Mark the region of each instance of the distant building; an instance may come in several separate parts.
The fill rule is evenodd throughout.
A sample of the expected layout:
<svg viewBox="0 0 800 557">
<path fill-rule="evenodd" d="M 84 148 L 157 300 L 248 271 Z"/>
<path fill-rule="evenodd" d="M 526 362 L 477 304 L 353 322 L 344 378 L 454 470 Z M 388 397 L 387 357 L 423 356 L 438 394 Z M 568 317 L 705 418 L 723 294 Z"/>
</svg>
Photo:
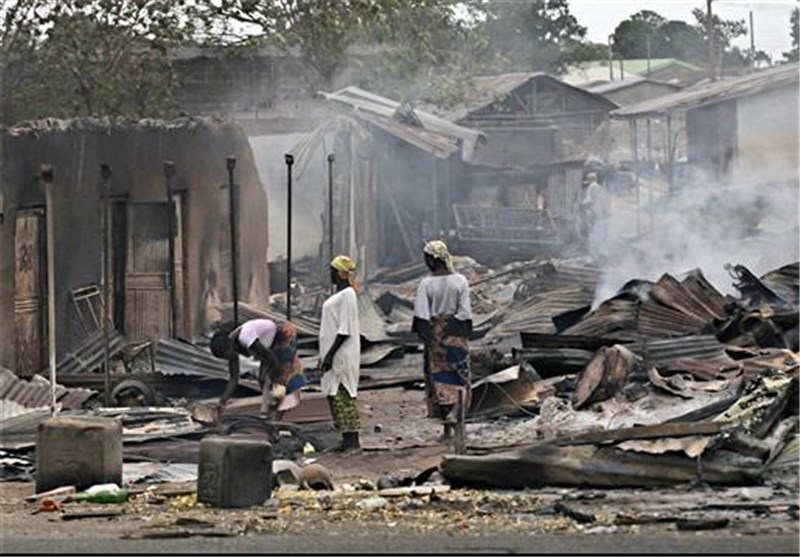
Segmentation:
<svg viewBox="0 0 800 557">
<path fill-rule="evenodd" d="M 591 152 L 595 133 L 609 119 L 608 112 L 618 106 L 604 97 L 565 83 L 546 73 L 511 73 L 499 75 L 476 77 L 466 93 L 464 101 L 446 114 L 446 118 L 463 126 L 479 129 L 488 135 L 486 142 L 476 153 L 476 162 L 493 166 L 512 167 L 524 167 L 587 155 Z"/>
<path fill-rule="evenodd" d="M 800 65 L 793 63 L 775 67 L 737 78 L 707 83 L 690 89 L 620 108 L 612 113 L 612 117 L 632 121 L 665 118 L 669 121 L 676 116 L 685 115 L 686 127 L 687 159 L 690 173 L 698 183 L 743 184 L 792 181 L 797 183 L 800 164 L 800 146 L 798 124 L 798 84 L 800 80 Z"/>
<path fill-rule="evenodd" d="M 572 67 L 560 78 L 566 82 L 574 85 L 591 86 L 603 82 L 624 80 L 633 77 L 646 78 L 650 80 L 678 85 L 685 87 L 692 85 L 705 77 L 706 73 L 703 68 L 687 62 L 673 58 L 660 58 L 658 59 L 632 59 L 614 60 L 610 69 L 608 60 L 602 60 L 587 62 Z"/>
<path fill-rule="evenodd" d="M 682 90 L 681 86 L 674 84 L 656 81 L 638 77 L 634 77 L 618 81 L 614 81 L 592 86 L 585 88 L 589 92 L 603 96 L 621 107 L 632 104 L 655 98 Z"/>
</svg>

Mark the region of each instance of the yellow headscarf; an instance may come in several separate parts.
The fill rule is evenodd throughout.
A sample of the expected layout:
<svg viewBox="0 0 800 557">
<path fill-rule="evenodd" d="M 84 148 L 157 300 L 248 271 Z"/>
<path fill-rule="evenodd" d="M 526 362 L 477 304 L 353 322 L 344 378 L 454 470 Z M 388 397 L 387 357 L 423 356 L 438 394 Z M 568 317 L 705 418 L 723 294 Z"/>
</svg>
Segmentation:
<svg viewBox="0 0 800 557">
<path fill-rule="evenodd" d="M 355 261 L 351 258 L 345 255 L 338 255 L 330 263 L 331 268 L 337 271 L 340 277 L 348 282 L 349 285 L 357 291 L 359 290 L 355 273 L 357 266 Z"/>
</svg>

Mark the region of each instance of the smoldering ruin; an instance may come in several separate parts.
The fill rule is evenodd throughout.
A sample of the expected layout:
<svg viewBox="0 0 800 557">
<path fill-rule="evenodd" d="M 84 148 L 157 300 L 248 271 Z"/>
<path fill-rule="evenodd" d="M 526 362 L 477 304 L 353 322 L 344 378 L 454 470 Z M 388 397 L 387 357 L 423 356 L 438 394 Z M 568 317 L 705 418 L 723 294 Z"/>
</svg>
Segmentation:
<svg viewBox="0 0 800 557">
<path fill-rule="evenodd" d="M 3 481 L 35 481 L 41 491 L 64 486 L 40 482 L 43 454 L 36 442 L 54 416 L 121 422 L 119 483 L 198 482 L 202 476 L 204 440 L 269 441 L 269 493 L 311 488 L 395 499 L 425 493 L 441 501 L 459 490 L 560 489 L 576 498 L 608 489 L 770 488 L 761 504 L 797 520 L 800 351 L 800 244 L 798 160 L 798 64 L 789 63 L 735 77 L 689 83 L 639 77 L 653 86 L 623 101 L 610 85 L 582 84 L 545 72 L 518 72 L 474 78 L 455 107 L 387 97 L 352 83 L 318 92 L 303 126 L 283 128 L 269 119 L 186 116 L 173 120 L 82 118 L 27 121 L 3 128 L 0 211 L 0 331 L 8 341 L 0 345 L 0 459 Z M 432 238 L 447 242 L 457 271 L 468 279 L 472 312 L 471 398 L 455 440 L 441 441 L 434 422 L 407 408 L 424 406 L 424 349 L 412 326 L 417 285 L 427 273 L 421 247 Z M 330 452 L 336 432 L 318 369 L 322 305 L 331 293 L 329 262 L 343 252 L 358 261 L 361 366 L 362 452 L 381 459 L 384 474 Z M 243 357 L 235 395 L 222 413 L 216 406 L 228 379 L 228 364 L 210 353 L 209 339 L 222 324 L 253 319 L 290 321 L 297 329 L 297 353 L 309 379 L 301 403 L 274 422 L 261 416 L 262 389 L 257 363 Z M 586 187 L 596 181 L 608 195 L 608 211 L 588 219 Z M 549 510 L 581 523 L 595 521 L 565 495 Z M 687 529 L 704 528 L 686 520 L 718 520 L 712 508 L 661 519 Z M 614 528 L 647 523 L 645 504 L 633 514 L 617 513 Z M 393 460 L 413 463 L 402 470 L 388 468 Z"/>
</svg>

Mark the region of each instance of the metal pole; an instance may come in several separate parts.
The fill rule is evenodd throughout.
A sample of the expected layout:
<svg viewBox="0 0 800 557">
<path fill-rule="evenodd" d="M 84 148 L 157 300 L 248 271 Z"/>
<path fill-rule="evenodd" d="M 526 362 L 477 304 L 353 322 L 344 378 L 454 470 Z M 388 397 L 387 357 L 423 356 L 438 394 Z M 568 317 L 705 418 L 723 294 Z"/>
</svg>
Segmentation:
<svg viewBox="0 0 800 557">
<path fill-rule="evenodd" d="M 334 239 L 333 216 L 333 165 L 335 158 L 334 154 L 332 153 L 327 156 L 328 168 L 328 222 L 329 244 L 328 248 L 329 263 L 334 258 Z"/>
<path fill-rule="evenodd" d="M 635 178 L 636 202 L 636 225 L 637 237 L 640 233 L 641 228 L 640 217 L 640 203 L 639 180 L 639 167 L 638 144 L 638 139 L 637 120 L 633 119 L 630 124 L 631 128 L 632 143 L 634 160 Z"/>
<path fill-rule="evenodd" d="M 716 81 L 717 77 L 715 59 L 715 44 L 714 29 L 712 9 L 712 0 L 706 0 L 707 8 L 706 35 L 707 33 L 708 51 L 709 77 L 712 81 Z"/>
<path fill-rule="evenodd" d="M 109 240 L 110 230 L 110 202 L 109 179 L 111 175 L 111 167 L 106 164 L 101 164 L 102 192 L 102 201 L 103 208 L 102 213 L 103 221 L 102 228 L 103 240 L 102 244 L 103 270 L 103 294 L 102 321 L 104 344 L 104 399 L 106 408 L 111 406 L 110 351 L 109 326 L 110 291 L 111 287 L 110 282 Z"/>
<path fill-rule="evenodd" d="M 51 164 L 42 164 L 40 168 L 41 176 L 45 186 L 46 208 L 47 261 L 48 313 L 48 340 L 49 362 L 49 373 L 51 393 L 51 416 L 57 415 L 59 409 L 56 403 L 56 340 L 55 287 L 55 250 L 53 198 L 53 168 Z"/>
<path fill-rule="evenodd" d="M 165 161 L 163 170 L 166 181 L 167 215 L 168 260 L 169 270 L 170 303 L 171 319 L 171 336 L 176 337 L 178 332 L 177 323 L 177 316 L 178 312 L 177 307 L 175 263 L 175 249 L 174 240 L 175 236 L 174 225 L 173 178 L 175 171 L 174 161 Z"/>
<path fill-rule="evenodd" d="M 285 161 L 287 168 L 287 239 L 286 237 L 287 247 L 286 280 L 286 291 L 287 295 L 286 302 L 286 317 L 287 321 L 291 321 L 291 277 L 292 273 L 291 269 L 292 259 L 292 166 L 294 162 L 294 157 L 290 154 L 285 154 Z"/>
<path fill-rule="evenodd" d="M 672 138 L 672 119 L 671 114 L 667 114 L 666 127 L 667 137 L 668 167 L 668 174 L 669 190 L 672 194 L 674 187 L 674 158 Z"/>
<path fill-rule="evenodd" d="M 238 261 L 237 240 L 236 217 L 236 195 L 233 174 L 236 164 L 236 158 L 230 154 L 226 160 L 226 167 L 228 171 L 229 183 L 229 217 L 230 231 L 231 253 L 231 276 L 234 326 L 238 326 L 239 322 L 238 301 L 239 297 L 238 292 Z"/>
<path fill-rule="evenodd" d="M 613 58 L 612 41 L 613 35 L 608 35 L 608 51 L 609 73 L 609 81 L 614 81 Z"/>
</svg>

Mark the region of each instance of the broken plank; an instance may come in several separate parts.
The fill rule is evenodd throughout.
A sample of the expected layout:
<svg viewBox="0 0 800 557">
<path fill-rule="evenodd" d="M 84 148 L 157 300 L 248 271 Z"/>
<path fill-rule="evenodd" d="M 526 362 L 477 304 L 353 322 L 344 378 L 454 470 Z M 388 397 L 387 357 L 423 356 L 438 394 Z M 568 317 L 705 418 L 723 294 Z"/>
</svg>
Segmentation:
<svg viewBox="0 0 800 557">
<path fill-rule="evenodd" d="M 677 529 L 686 531 L 707 530 L 723 528 L 728 526 L 731 521 L 727 518 L 723 518 L 719 519 L 706 519 L 684 520 L 680 520 L 676 522 Z"/>
<path fill-rule="evenodd" d="M 669 437 L 680 437 L 698 435 L 709 435 L 719 433 L 728 425 L 723 422 L 699 422 L 697 423 L 668 423 L 646 426 L 637 426 L 612 430 L 591 432 L 568 436 L 554 440 L 554 443 L 561 446 L 568 445 L 596 444 L 610 442 L 614 442 L 637 439 L 649 439 Z"/>
<path fill-rule="evenodd" d="M 123 509 L 114 508 L 102 509 L 91 509 L 66 512 L 61 515 L 61 520 L 73 520 L 97 518 L 111 518 L 121 516 L 123 513 Z"/>
<path fill-rule="evenodd" d="M 171 528 L 165 528 L 163 529 L 151 529 L 134 532 L 125 533 L 120 537 L 123 539 L 165 539 L 198 537 L 235 537 L 237 533 L 224 530 L 215 529 L 211 530 L 207 529 Z"/>
<path fill-rule="evenodd" d="M 558 512 L 580 523 L 585 524 L 595 522 L 596 518 L 593 514 L 585 513 L 576 510 L 559 501 L 554 504 L 554 509 Z"/>
</svg>

